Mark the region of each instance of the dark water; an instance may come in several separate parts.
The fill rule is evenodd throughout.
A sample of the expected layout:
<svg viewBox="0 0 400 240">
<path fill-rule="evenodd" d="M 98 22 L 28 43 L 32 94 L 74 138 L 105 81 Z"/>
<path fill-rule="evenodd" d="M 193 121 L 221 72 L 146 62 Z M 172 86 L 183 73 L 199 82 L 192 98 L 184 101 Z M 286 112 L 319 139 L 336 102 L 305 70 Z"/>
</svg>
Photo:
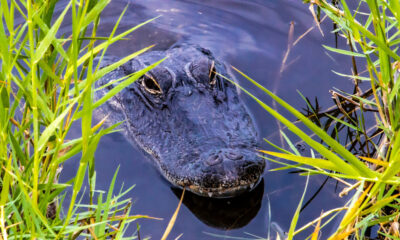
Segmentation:
<svg viewBox="0 0 400 240">
<path fill-rule="evenodd" d="M 329 107 L 332 103 L 328 91 L 333 86 L 350 89 L 348 80 L 335 76 L 330 70 L 350 72 L 350 59 L 327 53 L 321 45 L 334 45 L 334 36 L 328 32 L 333 28 L 328 20 L 321 25 L 326 37 L 322 37 L 318 30 L 314 29 L 292 48 L 287 62 L 291 64 L 280 74 L 281 63 L 287 47 L 290 22 L 294 22 L 294 40 L 314 24 L 307 6 L 296 0 L 234 1 L 227 0 L 211 1 L 167 1 L 157 0 L 135 1 L 121 1 L 113 0 L 103 15 L 101 32 L 107 34 L 123 8 L 129 3 L 128 11 L 121 24 L 122 30 L 155 16 L 163 15 L 152 23 L 138 30 L 129 36 L 130 40 L 124 41 L 111 48 L 109 54 L 122 57 L 143 47 L 155 44 L 157 49 L 164 49 L 179 40 L 198 44 L 209 49 L 226 62 L 240 69 L 265 86 L 274 91 L 281 97 L 297 108 L 306 107 L 296 90 L 311 98 L 318 97 L 321 107 Z M 306 178 L 285 171 L 273 172 L 266 171 L 262 182 L 256 190 L 248 195 L 232 200 L 212 200 L 187 194 L 175 225 L 169 239 L 173 239 L 183 232 L 181 239 L 228 239 L 223 237 L 216 238 L 206 233 L 228 236 L 252 238 L 248 233 L 267 238 L 269 226 L 279 226 L 283 231 L 287 231 L 305 186 Z M 115 170 L 120 166 L 117 185 L 137 185 L 128 197 L 134 200 L 133 214 L 144 214 L 165 219 L 161 221 L 151 220 L 139 220 L 141 238 L 148 236 L 155 240 L 161 237 L 179 201 L 180 191 L 172 189 L 169 183 L 163 180 L 147 158 L 143 154 L 128 143 L 121 134 L 116 133 L 103 138 L 96 153 L 97 188 L 106 190 Z M 299 222 L 300 226 L 319 216 L 321 212 L 341 205 L 345 201 L 337 197 L 337 193 L 343 188 L 330 179 L 322 190 L 302 213 Z M 258 126 L 260 138 L 265 137 L 279 144 L 279 130 L 277 122 L 247 96 L 242 95 Z M 309 199 L 326 178 L 315 176 L 311 178 L 305 201 Z M 266 102 L 271 103 L 269 99 L 244 79 L 238 78 L 239 83 Z M 64 167 L 63 179 L 67 179 L 78 167 L 77 161 L 69 161 Z M 325 236 L 332 230 L 332 224 L 324 232 Z M 295 239 L 304 239 L 307 234 L 302 234 Z M 267 144 L 262 143 L 262 148 L 271 149 Z M 271 231 L 271 236 L 276 236 L 275 227 Z M 137 228 L 132 225 L 132 233 Z M 277 167 L 270 163 L 269 168 Z"/>
</svg>

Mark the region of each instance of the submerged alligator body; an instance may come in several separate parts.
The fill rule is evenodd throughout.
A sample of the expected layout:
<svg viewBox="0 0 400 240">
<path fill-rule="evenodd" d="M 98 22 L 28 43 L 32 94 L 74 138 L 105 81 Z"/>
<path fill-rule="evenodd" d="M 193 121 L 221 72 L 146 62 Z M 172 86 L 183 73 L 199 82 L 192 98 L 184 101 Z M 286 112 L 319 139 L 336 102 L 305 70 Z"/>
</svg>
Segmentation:
<svg viewBox="0 0 400 240">
<path fill-rule="evenodd" d="M 199 195 L 213 197 L 231 197 L 251 189 L 258 183 L 264 170 L 265 160 L 257 156 L 257 135 L 251 118 L 247 110 L 239 99 L 236 87 L 231 83 L 223 79 L 219 74 L 230 77 L 223 63 L 214 58 L 209 50 L 194 45 L 178 45 L 165 51 L 155 51 L 146 53 L 130 61 L 97 81 L 97 86 L 108 85 L 96 92 L 96 98 L 100 98 L 115 86 L 109 82 L 135 72 L 167 56 L 166 60 L 108 101 L 101 109 L 104 114 L 109 116 L 109 120 L 113 123 L 124 121 L 123 126 L 126 137 L 149 154 L 164 177 L 174 185 L 191 191 Z"/>
</svg>

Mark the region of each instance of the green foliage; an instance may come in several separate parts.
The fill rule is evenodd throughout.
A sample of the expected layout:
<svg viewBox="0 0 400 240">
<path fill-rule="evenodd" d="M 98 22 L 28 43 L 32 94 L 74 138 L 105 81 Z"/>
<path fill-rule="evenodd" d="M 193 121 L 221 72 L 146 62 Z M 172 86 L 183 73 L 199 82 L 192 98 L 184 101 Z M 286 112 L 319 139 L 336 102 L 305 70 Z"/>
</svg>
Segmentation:
<svg viewBox="0 0 400 240">
<path fill-rule="evenodd" d="M 267 159 L 285 166 L 280 169 L 297 168 L 312 174 L 322 174 L 340 179 L 344 182 L 348 179 L 352 180 L 349 189 L 358 189 L 351 201 L 339 211 L 345 211 L 339 227 L 329 239 L 365 239 L 365 231 L 372 226 L 380 226 L 378 234 L 383 239 L 398 239 L 400 235 L 398 228 L 400 211 L 399 205 L 400 179 L 400 82 L 398 78 L 400 71 L 400 57 L 397 52 L 400 41 L 400 5 L 398 0 L 360 0 L 359 5 L 352 9 L 345 0 L 329 2 L 325 0 L 311 1 L 303 1 L 309 4 L 314 16 L 319 16 L 322 10 L 336 25 L 337 29 L 333 32 L 345 38 L 349 49 L 337 49 L 327 46 L 323 46 L 329 51 L 351 57 L 353 61 L 353 74 L 338 73 L 338 75 L 352 78 L 356 87 L 352 94 L 335 92 L 337 106 L 334 111 L 320 112 L 307 103 L 312 110 L 309 116 L 305 116 L 287 103 L 240 71 L 236 70 L 263 91 L 290 114 L 288 118 L 247 92 L 253 98 L 267 111 L 280 121 L 289 130 L 311 147 L 311 157 L 301 156 L 274 145 L 278 152 L 262 151 L 268 155 Z M 292 223 L 289 239 L 312 225 L 312 223 L 293 231 L 296 221 Z M 319 223 L 338 211 L 331 211 L 312 222 Z M 359 85 L 360 81 L 369 82 L 369 89 L 363 91 Z M 367 126 L 366 119 L 371 113 L 376 122 Z M 290 120 L 292 116 L 303 124 L 300 128 Z M 318 239 L 319 224 L 310 238 Z M 357 64 L 358 60 L 365 69 L 360 73 Z M 354 145 L 360 146 L 361 151 L 354 151 Z M 318 152 L 321 157 L 316 159 L 313 152 Z M 349 135 L 342 135 L 345 130 Z M 294 217 L 298 218 L 298 210 Z"/>
<path fill-rule="evenodd" d="M 114 131 L 117 124 L 103 129 L 103 121 L 95 124 L 92 119 L 93 110 L 144 74 L 148 70 L 156 66 L 159 62 L 137 72 L 125 79 L 112 91 L 97 102 L 93 102 L 94 84 L 96 80 L 148 49 L 138 51 L 103 69 L 99 67 L 107 48 L 147 22 L 138 25 L 120 34 L 114 35 L 126 9 L 122 13 L 109 37 L 97 37 L 96 32 L 99 26 L 101 13 L 110 0 L 70 1 L 59 15 L 53 13 L 58 1 L 32 1 L 0 0 L 0 157 L 1 167 L 0 174 L 0 223 L 1 239 L 24 239 L 28 238 L 45 239 L 67 238 L 74 239 L 82 235 L 100 239 L 110 238 L 121 239 L 124 235 L 127 224 L 142 216 L 129 216 L 131 201 L 121 199 L 131 188 L 113 196 L 116 174 L 104 201 L 102 192 L 95 191 L 96 175 L 94 169 L 95 162 L 94 154 L 101 137 Z M 59 183 L 58 179 L 63 163 L 80 152 L 79 171 L 66 183 Z M 90 186 L 90 205 L 82 205 L 78 198 L 86 175 Z M 74 139 L 65 139 L 75 121 L 80 121 L 82 137 Z M 64 39 L 59 28 L 68 16 L 72 17 L 71 35 Z M 62 207 L 58 207 L 65 199 L 65 191 L 71 192 L 68 210 L 64 213 Z M 24 20 L 19 26 L 15 22 L 17 14 Z M 95 56 L 101 60 L 94 61 Z"/>
</svg>

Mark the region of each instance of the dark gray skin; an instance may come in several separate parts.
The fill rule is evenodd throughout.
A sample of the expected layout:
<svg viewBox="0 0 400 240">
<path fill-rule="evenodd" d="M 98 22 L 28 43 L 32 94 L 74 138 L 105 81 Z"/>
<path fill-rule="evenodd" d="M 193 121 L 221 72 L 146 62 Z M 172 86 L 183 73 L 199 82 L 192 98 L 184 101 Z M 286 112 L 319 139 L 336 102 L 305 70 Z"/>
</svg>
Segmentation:
<svg viewBox="0 0 400 240">
<path fill-rule="evenodd" d="M 137 71 L 167 56 L 168 58 L 140 79 L 126 88 L 106 103 L 102 110 L 103 114 L 109 115 L 109 120 L 113 123 L 125 120 L 123 126 L 126 137 L 149 154 L 164 177 L 174 185 L 188 190 L 199 195 L 211 197 L 231 197 L 254 188 L 259 181 L 264 170 L 265 160 L 257 156 L 257 136 L 253 122 L 247 110 L 239 99 L 237 89 L 233 84 L 219 76 L 216 72 L 231 79 L 223 63 L 214 58 L 210 51 L 197 46 L 187 45 L 179 45 L 164 51 L 155 51 L 146 53 L 125 64 L 98 81 L 97 87 Z M 96 98 L 100 98 L 114 86 L 110 85 L 96 92 Z"/>
</svg>

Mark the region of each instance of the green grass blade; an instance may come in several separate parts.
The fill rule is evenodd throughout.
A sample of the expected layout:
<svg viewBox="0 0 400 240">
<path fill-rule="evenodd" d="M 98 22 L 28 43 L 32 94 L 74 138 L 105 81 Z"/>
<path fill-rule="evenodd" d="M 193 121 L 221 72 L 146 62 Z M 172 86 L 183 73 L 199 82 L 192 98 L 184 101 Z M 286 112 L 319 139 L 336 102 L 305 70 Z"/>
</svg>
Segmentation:
<svg viewBox="0 0 400 240">
<path fill-rule="evenodd" d="M 299 217 L 302 206 L 306 192 L 307 188 L 308 188 L 309 176 L 307 176 L 307 178 L 303 193 L 296 210 L 291 222 L 290 227 L 288 234 L 288 235 L 287 239 L 289 240 L 293 239 L 295 230 Z"/>
<path fill-rule="evenodd" d="M 357 172 L 362 176 L 369 178 L 373 178 L 377 176 L 377 174 L 366 166 L 360 160 L 334 139 L 330 137 L 327 133 L 313 123 L 309 119 L 271 92 L 243 73 L 235 68 L 233 68 L 237 71 L 243 76 L 263 91 L 297 118 L 301 121 L 312 131 L 316 134 L 322 139 L 337 153 L 351 163 L 352 171 Z M 333 153 L 327 149 L 322 145 L 311 139 L 308 135 L 304 133 L 298 128 L 288 121 L 282 116 L 256 98 L 247 91 L 242 88 L 244 91 L 254 99 L 265 109 L 271 114 L 272 114 L 277 118 L 299 137 L 300 137 L 308 144 L 323 155 L 323 156 L 332 161 L 339 167 L 347 167 L 343 160 L 338 157 Z"/>
<path fill-rule="evenodd" d="M 56 130 L 60 123 L 64 120 L 66 116 L 69 112 L 75 105 L 79 99 L 80 98 L 75 98 L 71 104 L 44 130 L 40 136 L 39 140 L 38 141 L 37 151 L 40 151 L 45 145 L 49 139 L 53 134 Z"/>
<path fill-rule="evenodd" d="M 71 5 L 71 3 L 69 3 L 53 25 L 42 41 L 40 43 L 35 52 L 34 58 L 33 59 L 33 63 L 36 63 L 41 59 L 52 42 L 55 40 L 56 34 L 63 20 Z"/>
<path fill-rule="evenodd" d="M 273 156 L 284 159 L 292 161 L 299 163 L 306 164 L 315 167 L 323 169 L 330 170 L 336 172 L 341 172 L 346 174 L 350 176 L 355 176 L 353 172 L 351 171 L 346 170 L 351 168 L 348 167 L 346 168 L 340 168 L 336 165 L 329 161 L 328 160 L 313 158 L 304 157 L 291 154 L 279 153 L 269 151 L 261 150 L 260 151 L 260 152 Z"/>
</svg>

